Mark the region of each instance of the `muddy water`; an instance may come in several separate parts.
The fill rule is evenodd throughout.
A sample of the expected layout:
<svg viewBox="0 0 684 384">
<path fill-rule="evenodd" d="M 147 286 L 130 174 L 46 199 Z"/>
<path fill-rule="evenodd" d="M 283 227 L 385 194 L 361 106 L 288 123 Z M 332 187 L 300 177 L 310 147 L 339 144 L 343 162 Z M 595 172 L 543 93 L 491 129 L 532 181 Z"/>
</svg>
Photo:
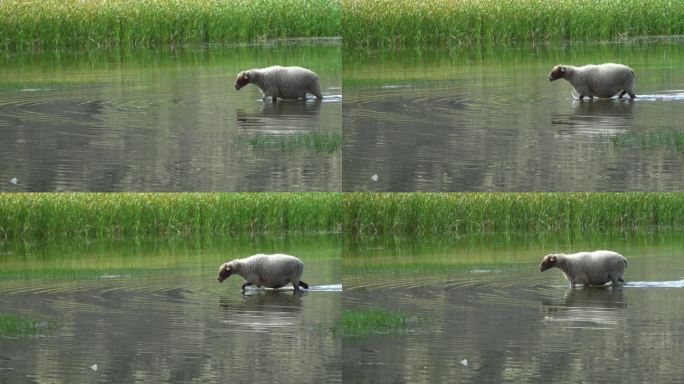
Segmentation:
<svg viewBox="0 0 684 384">
<path fill-rule="evenodd" d="M 343 309 L 377 308 L 408 314 L 411 321 L 406 328 L 363 337 L 345 337 L 343 344 L 344 377 L 347 382 L 370 383 L 412 382 L 513 383 L 621 382 L 625 383 L 676 382 L 684 373 L 680 360 L 684 349 L 681 339 L 684 334 L 681 312 L 684 301 L 684 243 L 679 233 L 626 233 L 582 235 L 504 236 L 468 237 L 451 241 L 432 239 L 389 240 L 359 244 L 345 252 L 345 268 Z M 560 271 L 554 269 L 541 273 L 536 268 L 543 254 L 553 251 L 569 251 L 598 248 L 616 249 L 630 260 L 625 276 L 627 282 L 622 289 L 600 288 L 570 290 Z"/>
<path fill-rule="evenodd" d="M 312 236 L 302 238 L 216 239 L 185 242 L 147 241 L 85 244 L 71 243 L 49 247 L 3 244 L 2 269 L 0 283 L 0 313 L 24 316 L 39 322 L 38 333 L 17 337 L 0 337 L 0 382 L 171 382 L 240 382 L 245 378 L 265 382 L 341 382 L 341 339 L 330 330 L 339 318 L 341 302 L 341 278 L 338 236 Z M 302 295 L 295 295 L 292 290 L 250 290 L 244 295 L 239 294 L 241 279 L 232 277 L 220 284 L 216 281 L 218 265 L 228 259 L 257 252 L 286 252 L 300 256 L 306 266 L 303 277 L 312 289 Z"/>
<path fill-rule="evenodd" d="M 684 131 L 684 73 L 678 69 L 683 58 L 684 44 L 676 41 L 635 41 L 621 44 L 581 44 L 561 46 L 403 50 L 387 52 L 359 52 L 345 56 L 343 65 L 345 94 L 343 120 L 343 153 L 352 155 L 343 157 L 343 190 L 386 191 L 669 191 L 684 189 L 684 152 L 670 141 L 645 146 L 635 139 L 627 145 L 614 145 L 608 138 L 622 134 L 650 135 Z M 580 102 L 573 97 L 570 85 L 563 80 L 549 83 L 547 76 L 553 66 L 560 63 L 577 65 L 621 61 L 636 71 L 635 91 L 638 97 L 633 103 L 615 99 Z"/>
<path fill-rule="evenodd" d="M 340 190 L 341 151 L 319 151 L 303 145 L 279 145 L 308 140 L 313 137 L 339 141 L 341 126 L 341 61 L 339 43 L 332 42 L 249 47 L 195 47 L 127 52 L 70 52 L 4 55 L 0 60 L 0 191 L 321 191 Z M 262 102 L 257 87 L 249 86 L 238 92 L 232 87 L 236 76 L 241 70 L 275 64 L 307 66 L 319 74 L 324 102 L 307 101 L 280 103 Z M 272 145 L 253 145 L 256 136 Z"/>
</svg>

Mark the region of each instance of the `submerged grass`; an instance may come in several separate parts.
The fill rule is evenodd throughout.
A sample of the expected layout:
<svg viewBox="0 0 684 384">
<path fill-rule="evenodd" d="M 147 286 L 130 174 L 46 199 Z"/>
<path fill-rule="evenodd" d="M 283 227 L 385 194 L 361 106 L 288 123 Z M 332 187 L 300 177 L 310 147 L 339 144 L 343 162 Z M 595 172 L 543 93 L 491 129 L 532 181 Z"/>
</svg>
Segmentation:
<svg viewBox="0 0 684 384">
<path fill-rule="evenodd" d="M 326 153 L 330 154 L 340 151 L 342 141 L 342 137 L 340 133 L 325 133 L 313 132 L 309 133 L 288 135 L 278 135 L 258 134 L 246 137 L 238 137 L 237 142 L 240 144 L 246 144 L 251 146 L 254 151 L 273 150 L 293 151 L 298 150 L 311 150 L 317 153 Z"/>
<path fill-rule="evenodd" d="M 0 314 L 0 337 L 19 337 L 32 335 L 38 333 L 38 322 L 34 320 L 24 317 L 11 314 Z"/>
<path fill-rule="evenodd" d="M 341 13 L 340 2 L 327 0 L 95 0 L 3 0 L 0 4 L 0 47 L 20 49 L 41 49 L 71 47 L 96 47 L 147 46 L 155 44 L 221 43 L 245 43 L 260 39 L 337 36 L 339 32 Z"/>
<path fill-rule="evenodd" d="M 104 237 L 174 235 L 193 235 L 270 232 L 275 231 L 323 232 L 338 231 L 342 218 L 341 194 L 337 193 L 103 193 L 2 193 L 0 197 L 0 238 Z"/>
<path fill-rule="evenodd" d="M 373 308 L 369 309 L 348 309 L 342 310 L 341 317 L 340 326 L 336 331 L 341 331 L 343 337 L 358 337 L 367 336 L 375 334 L 391 334 L 406 331 L 417 325 L 418 321 L 415 317 L 403 312 L 395 311 L 390 311 L 378 308 Z"/>
<path fill-rule="evenodd" d="M 380 47 L 387 46 L 454 45 L 477 43 L 536 42 L 562 40 L 614 40 L 627 37 L 651 35 L 678 35 L 684 33 L 684 2 L 667 0 L 519 0 L 506 2 L 498 0 L 439 0 L 427 1 L 401 0 L 343 0 L 342 35 L 344 43 L 349 46 L 367 46 Z"/>
<path fill-rule="evenodd" d="M 662 149 L 673 150 L 677 152 L 684 152 L 684 132 L 672 129 L 663 129 L 649 132 L 622 132 L 609 135 L 600 135 L 598 140 L 605 141 L 609 141 L 616 148 L 638 148 L 648 150 L 653 150 Z"/>
<path fill-rule="evenodd" d="M 462 234 L 471 233 L 533 231 L 579 231 L 590 230 L 603 231 L 613 228 L 632 228 L 660 226 L 673 227 L 684 227 L 684 193 L 345 193 L 343 197 L 345 214 L 343 225 L 346 234 L 351 236 L 384 235 Z"/>
</svg>

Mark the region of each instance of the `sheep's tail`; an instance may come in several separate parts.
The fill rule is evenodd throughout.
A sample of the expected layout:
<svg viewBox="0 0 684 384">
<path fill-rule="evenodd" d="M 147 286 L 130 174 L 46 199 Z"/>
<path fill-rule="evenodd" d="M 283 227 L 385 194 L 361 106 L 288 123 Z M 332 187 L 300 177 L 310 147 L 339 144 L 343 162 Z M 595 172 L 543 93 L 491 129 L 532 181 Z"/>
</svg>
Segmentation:
<svg viewBox="0 0 684 384">
<path fill-rule="evenodd" d="M 306 283 L 300 280 L 299 282 L 299 286 L 305 289 L 308 289 L 309 287 L 310 286 Z"/>
</svg>

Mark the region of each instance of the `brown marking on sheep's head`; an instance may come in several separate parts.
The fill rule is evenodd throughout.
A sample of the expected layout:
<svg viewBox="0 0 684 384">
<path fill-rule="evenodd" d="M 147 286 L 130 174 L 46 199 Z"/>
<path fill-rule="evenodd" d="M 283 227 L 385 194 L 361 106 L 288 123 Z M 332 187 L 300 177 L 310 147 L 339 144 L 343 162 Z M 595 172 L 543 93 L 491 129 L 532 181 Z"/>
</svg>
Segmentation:
<svg viewBox="0 0 684 384">
<path fill-rule="evenodd" d="M 230 276 L 233 270 L 232 265 L 229 263 L 225 263 L 220 267 L 219 272 L 218 280 L 220 283 L 222 282 Z"/>
<path fill-rule="evenodd" d="M 234 85 L 235 89 L 239 91 L 241 88 L 250 83 L 251 76 L 250 76 L 249 72 L 243 71 L 238 74 Z"/>
<path fill-rule="evenodd" d="M 544 256 L 544 257 L 538 267 L 541 272 L 542 272 L 556 266 L 557 258 L 555 254 L 551 254 Z"/>
<path fill-rule="evenodd" d="M 552 70 L 548 76 L 548 81 L 553 81 L 559 79 L 564 78 L 566 73 L 566 67 L 562 65 L 556 65 Z"/>
</svg>

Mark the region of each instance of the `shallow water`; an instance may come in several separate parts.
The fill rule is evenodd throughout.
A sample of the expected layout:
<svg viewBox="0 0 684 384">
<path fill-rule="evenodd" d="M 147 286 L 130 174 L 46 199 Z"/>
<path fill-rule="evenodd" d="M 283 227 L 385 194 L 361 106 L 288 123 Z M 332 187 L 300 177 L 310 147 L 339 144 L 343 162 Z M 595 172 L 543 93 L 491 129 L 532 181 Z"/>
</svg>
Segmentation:
<svg viewBox="0 0 684 384">
<path fill-rule="evenodd" d="M 634 133 L 643 135 L 665 131 L 684 132 L 681 122 L 684 117 L 684 73 L 678 70 L 684 51 L 684 43 L 673 41 L 634 41 L 620 44 L 577 44 L 569 46 L 512 47 L 406 50 L 386 52 L 360 52 L 344 56 L 343 154 L 352 154 L 343 158 L 343 191 L 671 191 L 684 189 L 684 153 L 681 146 L 669 141 L 646 147 L 635 141 L 628 145 L 614 145 L 608 138 L 619 134 Z M 560 63 L 578 65 L 611 61 L 624 63 L 636 70 L 635 102 L 614 99 L 579 102 L 572 95 L 571 86 L 563 80 L 548 82 L 547 76 L 553 66 Z"/>
<path fill-rule="evenodd" d="M 171 382 L 240 382 L 241 378 L 265 382 L 297 381 L 306 382 L 341 382 L 341 339 L 330 330 L 339 318 L 341 302 L 341 278 L 338 235 L 293 238 L 211 239 L 192 241 L 155 241 L 71 243 L 53 247 L 2 244 L 0 291 L 0 314 L 15 314 L 39 321 L 39 334 L 16 337 L 0 337 L 0 382 Z M 298 296 L 291 290 L 248 290 L 244 296 L 239 291 L 241 279 L 232 277 L 220 285 L 217 281 L 218 266 L 226 260 L 251 254 L 258 251 L 269 253 L 278 251 L 298 255 L 306 264 L 303 278 L 313 289 Z"/>
<path fill-rule="evenodd" d="M 680 233 L 622 233 L 581 235 L 505 236 L 465 237 L 448 241 L 437 239 L 384 240 L 359 244 L 344 253 L 345 268 L 343 309 L 377 308 L 405 313 L 414 321 L 404 329 L 361 337 L 345 337 L 343 341 L 344 381 L 361 383 L 496 382 L 524 383 L 609 382 L 637 383 L 650 382 L 678 382 L 684 373 L 680 360 L 684 349 L 680 341 L 684 333 L 681 310 L 684 300 L 681 283 L 684 278 L 684 244 Z M 598 288 L 570 290 L 560 271 L 553 269 L 542 273 L 536 268 L 543 255 L 552 251 L 592 250 L 598 248 L 616 249 L 628 258 L 623 289 Z"/>
<path fill-rule="evenodd" d="M 70 52 L 4 55 L 0 62 L 0 191 L 321 191 L 340 190 L 341 151 L 321 151 L 300 145 L 280 146 L 298 137 L 305 139 L 315 135 L 329 141 L 341 135 L 341 54 L 339 42 L 304 44 L 282 44 L 248 47 L 190 47 L 174 49 L 110 52 Z M 290 101 L 276 104 L 261 101 L 258 89 L 251 85 L 238 92 L 233 87 L 235 76 L 242 70 L 276 64 L 308 66 L 319 75 L 324 101 Z M 251 144 L 256 136 L 275 144 L 270 146 Z"/>
</svg>

